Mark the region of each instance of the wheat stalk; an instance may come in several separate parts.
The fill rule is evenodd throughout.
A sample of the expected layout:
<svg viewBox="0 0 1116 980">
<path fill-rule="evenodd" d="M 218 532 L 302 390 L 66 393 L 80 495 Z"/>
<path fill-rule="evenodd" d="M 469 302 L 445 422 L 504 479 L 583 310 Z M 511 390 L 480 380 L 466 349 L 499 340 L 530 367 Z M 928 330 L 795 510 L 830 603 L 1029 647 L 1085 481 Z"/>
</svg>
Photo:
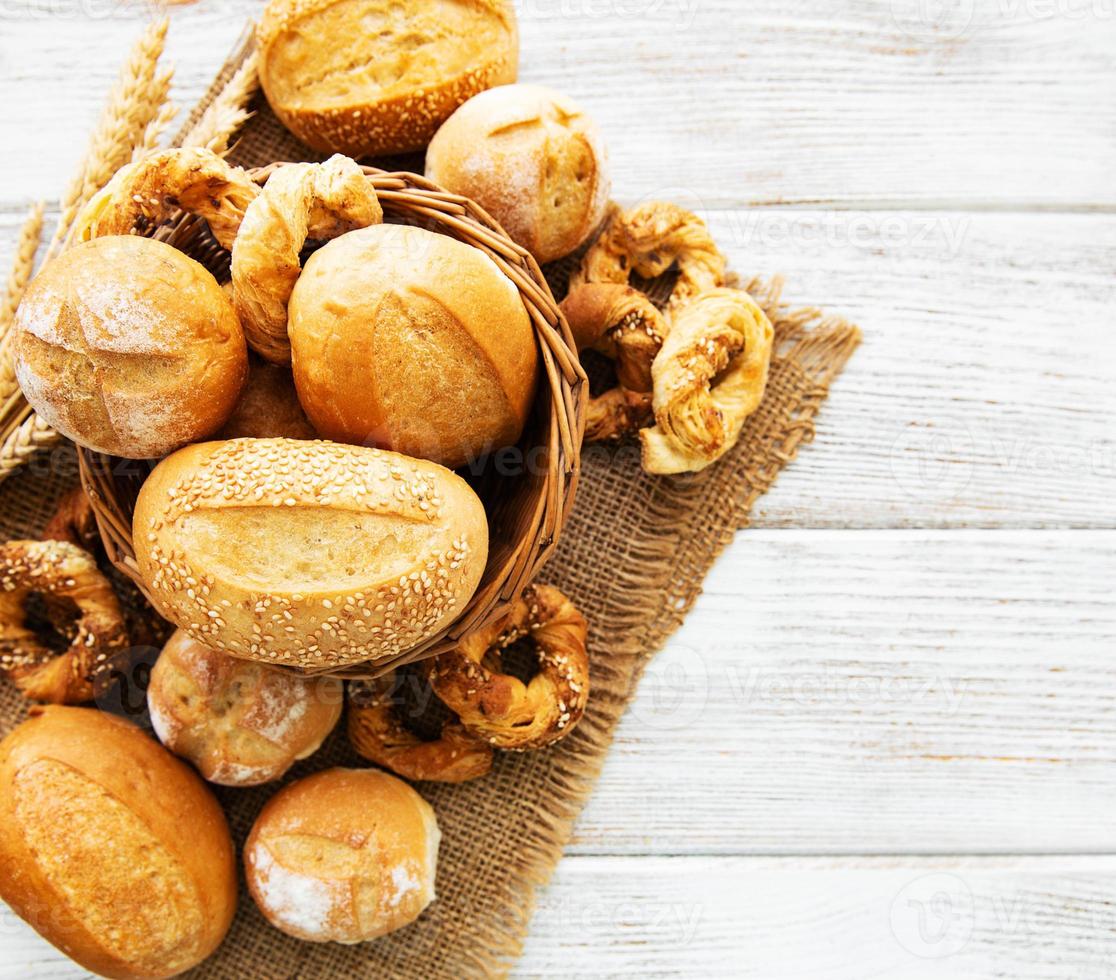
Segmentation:
<svg viewBox="0 0 1116 980">
<path fill-rule="evenodd" d="M 254 51 L 246 59 L 217 97 L 205 110 L 197 122 L 181 139 L 181 146 L 200 146 L 222 155 L 228 151 L 230 139 L 251 115 L 246 107 L 258 88 L 258 58 Z"/>
<path fill-rule="evenodd" d="M 168 101 L 161 108 L 158 113 L 149 123 L 144 132 L 142 140 L 135 148 L 131 158 L 133 162 L 141 159 L 156 151 L 160 148 L 160 140 L 177 114 L 179 107 Z"/>
<path fill-rule="evenodd" d="M 37 415 L 32 414 L 9 434 L 0 445 L 0 481 L 5 479 L 17 470 L 33 455 L 40 450 L 57 444 L 61 439 L 58 433 L 45 423 Z"/>
<path fill-rule="evenodd" d="M 8 278 L 3 302 L 0 306 L 0 346 L 7 336 L 17 308 L 33 272 L 34 260 L 41 241 L 43 225 L 44 205 L 40 202 L 32 207 L 22 227 L 13 262 Z"/>
<path fill-rule="evenodd" d="M 55 255 L 64 242 L 73 222 L 84 203 L 111 178 L 116 171 L 130 160 L 137 145 L 142 142 L 149 125 L 159 115 L 169 92 L 171 73 L 156 74 L 158 61 L 164 49 L 168 22 L 165 18 L 150 25 L 132 49 L 92 136 L 86 156 L 62 199 L 59 223 L 47 254 Z"/>
</svg>

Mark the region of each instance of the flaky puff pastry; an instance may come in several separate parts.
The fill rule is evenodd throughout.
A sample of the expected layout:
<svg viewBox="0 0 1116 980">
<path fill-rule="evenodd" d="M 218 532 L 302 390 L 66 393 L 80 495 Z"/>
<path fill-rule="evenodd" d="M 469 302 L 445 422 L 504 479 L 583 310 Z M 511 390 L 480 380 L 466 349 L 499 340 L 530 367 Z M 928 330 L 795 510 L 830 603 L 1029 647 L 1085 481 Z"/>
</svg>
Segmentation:
<svg viewBox="0 0 1116 980">
<path fill-rule="evenodd" d="M 773 345 L 773 326 L 763 311 L 746 292 L 726 287 L 704 292 L 677 312 L 670 332 L 652 366 L 654 427 L 640 430 L 643 469 L 654 474 L 672 474 L 702 470 L 725 454 L 737 442 L 746 418 L 757 408 L 764 394 Z"/>
<path fill-rule="evenodd" d="M 230 250 L 246 210 L 259 193 L 259 188 L 243 169 L 231 165 L 210 150 L 199 148 L 176 148 L 151 154 L 125 166 L 85 206 L 76 220 L 73 241 L 80 242 L 110 235 L 126 235 L 166 220 L 179 210 L 205 218 L 217 242 Z"/>
<path fill-rule="evenodd" d="M 652 418 L 652 387 L 651 366 L 662 345 L 667 332 L 667 322 L 648 297 L 627 285 L 612 283 L 584 283 L 569 293 L 561 305 L 570 325 L 579 351 L 592 348 L 615 362 L 618 385 L 588 400 L 584 441 L 591 442 L 617 439 L 646 425 Z"/>
<path fill-rule="evenodd" d="M 677 265 L 678 277 L 666 306 L 668 316 L 700 292 L 723 286 L 726 262 L 703 221 L 696 215 L 673 203 L 652 201 L 625 212 L 615 211 L 602 233 L 586 253 L 578 270 L 570 278 L 570 292 L 584 283 L 605 282 L 627 284 L 632 272 L 646 279 L 653 279 Z"/>
<path fill-rule="evenodd" d="M 336 154 L 322 164 L 299 163 L 282 166 L 272 173 L 260 194 L 246 212 L 232 251 L 232 277 L 234 302 L 249 346 L 271 363 L 291 364 L 291 349 L 287 333 L 288 301 L 301 271 L 299 255 L 307 239 L 331 239 L 351 230 L 381 223 L 384 214 L 371 184 L 354 160 Z"/>
</svg>

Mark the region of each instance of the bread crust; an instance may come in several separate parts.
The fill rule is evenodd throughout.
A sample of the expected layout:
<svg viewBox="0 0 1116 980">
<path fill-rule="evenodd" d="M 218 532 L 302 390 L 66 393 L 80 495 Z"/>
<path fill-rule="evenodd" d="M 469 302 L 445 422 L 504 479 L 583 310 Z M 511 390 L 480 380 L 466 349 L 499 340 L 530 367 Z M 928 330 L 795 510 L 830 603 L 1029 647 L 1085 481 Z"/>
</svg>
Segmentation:
<svg viewBox="0 0 1116 980">
<path fill-rule="evenodd" d="M 538 358 L 536 336 L 519 291 L 484 252 L 436 232 L 404 225 L 382 225 L 351 232 L 325 245 L 309 258 L 291 296 L 289 327 L 295 381 L 301 403 L 315 428 L 325 437 L 350 444 L 375 445 L 457 467 L 518 440 L 534 400 Z"/>
<path fill-rule="evenodd" d="M 516 81 L 518 66 L 518 26 L 511 0 L 355 0 L 271 0 L 257 27 L 261 84 L 276 115 L 301 140 L 321 152 L 340 152 L 356 158 L 423 149 L 445 118 L 473 95 L 490 87 Z"/>
<path fill-rule="evenodd" d="M 247 373 L 247 350 L 243 333 L 229 298 L 204 266 L 163 242 L 134 236 L 108 236 L 68 248 L 44 268 L 28 288 L 13 325 L 16 376 L 29 403 L 48 424 L 82 446 L 106 454 L 139 459 L 160 457 L 187 443 L 207 437 L 220 428 L 234 409 Z"/>
<path fill-rule="evenodd" d="M 314 670 L 329 670 L 402 653 L 441 631 L 459 615 L 479 583 L 487 560 L 488 532 L 483 503 L 461 478 L 437 464 L 371 448 L 281 439 L 242 439 L 191 445 L 163 461 L 142 486 L 134 513 L 133 536 L 140 573 L 159 612 L 200 642 L 234 656 Z"/>
<path fill-rule="evenodd" d="M 476 95 L 454 112 L 433 137 L 426 155 L 426 176 L 450 191 L 472 199 L 492 215 L 515 241 L 529 250 L 541 265 L 574 252 L 600 225 L 606 215 L 611 188 L 606 147 L 595 121 L 574 102 L 555 90 L 532 84 L 514 84 L 494 88 Z"/>
<path fill-rule="evenodd" d="M 47 939 L 85 968 L 109 978 L 171 977 L 203 961 L 225 937 L 236 906 L 236 873 L 233 846 L 222 810 L 196 774 L 132 724 L 94 709 L 51 706 L 33 709 L 32 715 L 0 744 L 0 897 Z M 50 854 L 33 848 L 27 837 L 32 832 L 25 806 L 53 813 L 58 825 L 46 829 Z M 173 907 L 139 908 L 140 919 L 130 918 L 136 910 L 97 904 L 117 899 L 128 904 L 140 903 L 151 888 L 164 885 L 176 899 Z M 104 800 L 105 815 L 90 814 L 74 796 L 59 791 L 59 787 L 76 787 L 91 800 Z M 161 934 L 180 943 L 153 944 L 145 925 L 157 920 Z M 92 866 L 80 858 L 92 848 L 109 855 Z M 69 819 L 75 812 L 88 822 L 79 825 Z M 106 836 L 90 841 L 90 827 Z M 128 950 L 143 950 L 139 959 L 127 956 Z M 149 848 L 153 840 L 163 849 L 154 855 Z"/>
<path fill-rule="evenodd" d="M 285 787 L 266 804 L 251 831 L 244 847 L 245 874 L 252 897 L 270 922 L 284 932 L 306 941 L 353 943 L 372 939 L 411 923 L 435 897 L 436 862 L 440 833 L 432 807 L 405 782 L 375 769 L 334 769 L 322 771 Z"/>
</svg>

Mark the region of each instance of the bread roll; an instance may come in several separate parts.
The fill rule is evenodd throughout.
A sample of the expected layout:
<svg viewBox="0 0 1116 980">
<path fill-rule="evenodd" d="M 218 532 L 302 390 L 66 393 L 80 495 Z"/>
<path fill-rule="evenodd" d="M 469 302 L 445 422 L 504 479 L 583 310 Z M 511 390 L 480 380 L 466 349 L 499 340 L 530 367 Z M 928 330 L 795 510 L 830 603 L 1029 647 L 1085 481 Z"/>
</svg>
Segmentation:
<svg viewBox="0 0 1116 980">
<path fill-rule="evenodd" d="M 152 726 L 163 745 L 193 763 L 205 779 L 222 785 L 245 786 L 262 784 L 281 777 L 295 762 L 313 754 L 338 722 L 344 697 L 343 682 L 330 678 L 306 678 L 230 656 L 200 644 L 179 629 L 169 640 L 152 669 L 147 697 Z"/>
<path fill-rule="evenodd" d="M 84 968 L 109 978 L 159 978 L 173 976 L 198 964 L 218 946 L 230 926 L 236 902 L 236 873 L 232 843 L 222 809 L 195 773 L 130 723 L 93 709 L 51 706 L 37 709 L 0 744 L 0 896 L 37 931 Z"/>
<path fill-rule="evenodd" d="M 518 289 L 482 251 L 451 238 L 412 226 L 382 225 L 347 233 L 311 255 L 292 295 L 288 312 L 295 381 L 301 403 L 321 435 L 340 442 L 379 446 L 455 467 L 518 440 L 533 401 L 537 368 L 536 339 Z"/>
<path fill-rule="evenodd" d="M 205 267 L 167 244 L 133 235 L 98 238 L 65 250 L 34 279 L 19 307 L 14 325 L 15 373 L 28 402 L 48 424 L 80 445 L 108 454 L 132 458 L 157 458 L 184 444 L 211 435 L 225 422 L 235 405 L 245 377 L 247 361 L 245 339 L 228 297 Z"/>
<path fill-rule="evenodd" d="M 372 939 L 412 923 L 435 897 L 434 886 L 440 833 L 432 807 L 402 780 L 377 770 L 330 769 L 289 785 L 272 798 L 261 812 L 245 844 L 244 859 L 248 888 L 263 914 L 277 929 L 308 941 L 354 943 Z"/>
<path fill-rule="evenodd" d="M 247 382 L 231 415 L 217 435 L 221 440 L 244 437 L 263 438 L 280 437 L 307 440 L 319 438 L 299 402 L 292 375 L 288 367 L 270 363 L 255 357 L 251 358 Z"/>
<path fill-rule="evenodd" d="M 558 92 L 540 85 L 518 84 L 495 88 L 472 97 L 444 123 L 430 143 L 426 157 L 426 176 L 449 191 L 471 198 L 497 219 L 514 241 L 528 249 L 540 264 L 553 261 L 575 251 L 603 221 L 611 191 L 606 150 L 596 124 L 579 106 Z"/>
<path fill-rule="evenodd" d="M 257 28 L 260 81 L 275 114 L 299 138 L 321 152 L 341 152 L 353 157 L 418 150 L 426 145 L 441 122 L 469 97 L 491 86 L 515 81 L 518 61 L 518 32 L 511 0 L 345 0 L 271 0 Z"/>
<path fill-rule="evenodd" d="M 133 535 L 140 573 L 159 612 L 202 643 L 242 658 L 312 669 L 333 668 L 391 656 L 410 649 L 447 627 L 463 610 L 480 581 L 487 557 L 488 533 L 483 504 L 463 480 L 441 466 L 374 449 L 278 439 L 245 439 L 188 446 L 161 462 L 143 484 L 134 512 Z"/>
</svg>

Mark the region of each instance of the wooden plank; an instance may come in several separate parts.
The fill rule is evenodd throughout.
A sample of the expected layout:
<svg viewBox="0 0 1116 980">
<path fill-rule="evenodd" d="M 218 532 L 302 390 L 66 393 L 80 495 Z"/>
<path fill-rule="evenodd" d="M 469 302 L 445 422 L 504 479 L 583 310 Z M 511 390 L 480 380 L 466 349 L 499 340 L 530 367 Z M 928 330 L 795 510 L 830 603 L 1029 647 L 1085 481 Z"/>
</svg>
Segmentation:
<svg viewBox="0 0 1116 980">
<path fill-rule="evenodd" d="M 788 208 L 709 213 L 712 229 L 736 269 L 747 274 L 786 274 L 785 298 L 791 305 L 817 305 L 848 316 L 863 325 L 866 340 L 836 385 L 819 419 L 817 440 L 780 477 L 775 489 L 758 503 L 756 526 L 880 527 L 899 526 L 1116 526 L 1116 435 L 1116 335 L 1108 327 L 1116 300 L 1116 215 L 801 211 Z M 9 262 L 23 212 L 0 210 L 0 269 Z"/>
<path fill-rule="evenodd" d="M 1016 980 L 1103 980 L 1116 970 L 1116 915 L 1111 884 L 1116 862 L 1110 855 L 1077 858 L 1012 859 L 800 859 L 724 858 L 566 859 L 542 899 L 516 976 L 544 977 L 632 975 L 651 976 L 869 980 L 1012 977 Z"/>
<path fill-rule="evenodd" d="M 752 531 L 740 537 L 706 580 L 706 592 L 681 629 L 651 664 L 621 725 L 600 782 L 577 826 L 573 853 L 745 853 L 1110 852 L 1116 850 L 1114 750 L 1116 743 L 1116 608 L 1111 601 L 1116 572 L 1116 536 L 1113 532 L 885 531 Z"/>
<path fill-rule="evenodd" d="M 1116 200 L 1111 174 L 1116 166 L 1116 42 L 1109 5 L 1076 0 L 971 0 L 958 4 L 929 4 L 921 0 L 890 0 L 886 3 L 695 0 L 531 0 L 520 4 L 523 79 L 557 86 L 584 103 L 602 124 L 612 150 L 616 185 L 624 195 L 659 196 L 682 187 L 714 207 L 760 202 L 830 202 L 973 206 L 1112 208 Z M 0 185 L 17 198 L 56 195 L 74 165 L 129 43 L 150 10 L 112 0 L 7 0 L 0 67 L 10 139 L 0 165 Z M 256 0 L 211 0 L 173 9 L 169 56 L 178 65 L 177 96 L 187 105 L 200 94 L 246 18 L 260 10 Z"/>
</svg>

